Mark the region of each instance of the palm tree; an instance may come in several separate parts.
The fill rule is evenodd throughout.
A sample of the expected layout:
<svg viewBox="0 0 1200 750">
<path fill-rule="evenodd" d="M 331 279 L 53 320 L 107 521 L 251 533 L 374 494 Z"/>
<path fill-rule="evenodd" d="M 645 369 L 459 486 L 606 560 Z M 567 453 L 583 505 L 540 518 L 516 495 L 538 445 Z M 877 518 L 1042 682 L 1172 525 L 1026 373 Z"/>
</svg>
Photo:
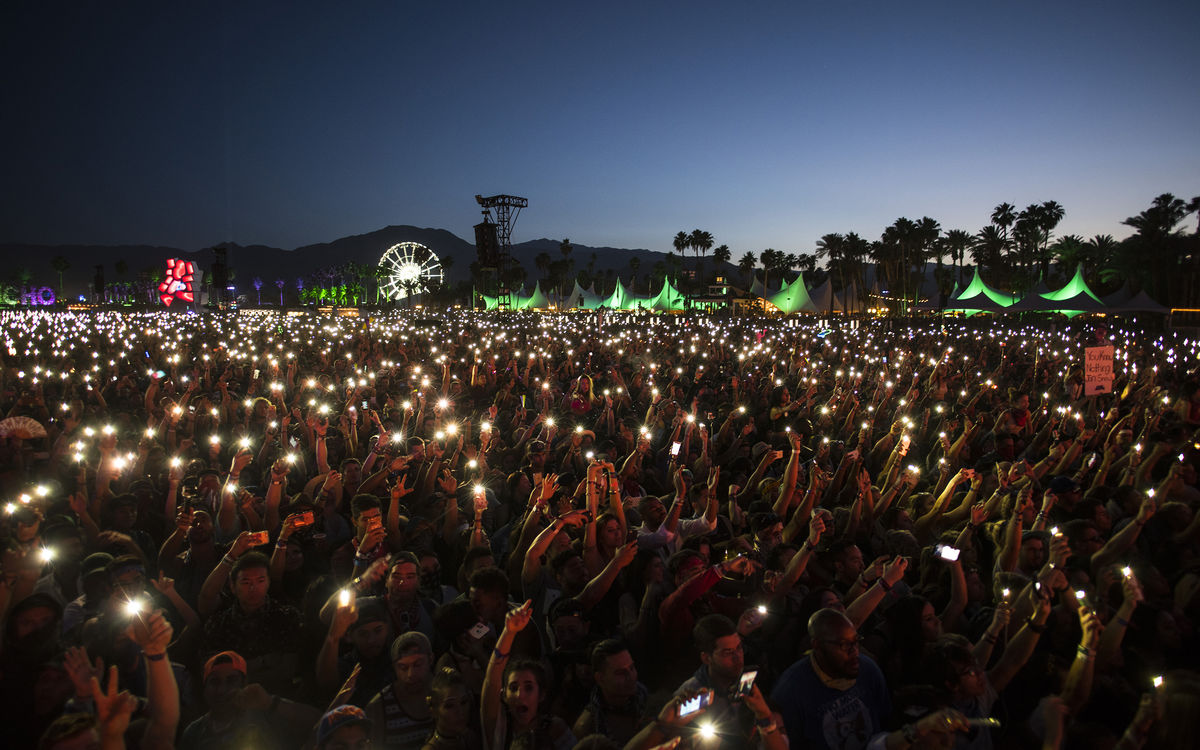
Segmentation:
<svg viewBox="0 0 1200 750">
<path fill-rule="evenodd" d="M 713 253 L 714 261 L 717 263 L 725 264 L 729 263 L 731 256 L 731 252 L 728 246 L 724 244 L 714 249 Z"/>
<path fill-rule="evenodd" d="M 52 259 L 51 264 L 54 270 L 58 273 L 60 282 L 59 297 L 63 297 L 63 286 L 62 275 L 70 266 L 69 262 L 63 255 L 57 255 Z"/>
<path fill-rule="evenodd" d="M 973 262 L 979 267 L 994 270 L 1002 264 L 1005 250 L 1008 244 L 1002 232 L 1001 228 L 994 224 L 984 226 L 975 237 L 971 246 Z"/>
<path fill-rule="evenodd" d="M 917 222 L 914 239 L 918 249 L 917 256 L 913 258 L 914 265 L 918 266 L 923 274 L 925 263 L 930 257 L 934 257 L 938 267 L 943 266 L 939 241 L 941 233 L 940 223 L 930 217 L 926 216 Z"/>
<path fill-rule="evenodd" d="M 1137 232 L 1122 244 L 1123 256 L 1131 253 L 1142 256 L 1143 272 L 1148 273 L 1158 299 L 1166 305 L 1177 297 L 1182 297 L 1186 289 L 1190 288 L 1192 279 L 1196 271 L 1197 254 L 1191 251 L 1183 237 L 1175 233 L 1176 226 L 1189 215 L 1188 203 L 1168 193 L 1156 197 L 1149 208 L 1135 216 L 1125 219 L 1122 223 L 1134 228 Z"/>
<path fill-rule="evenodd" d="M 1008 246 L 1009 230 L 1013 225 L 1016 220 L 1015 207 L 1011 203 L 1004 202 L 996 207 L 991 216 L 991 223 L 1000 230 L 1005 248 Z"/>
<path fill-rule="evenodd" d="M 257 294 L 257 304 L 261 307 L 261 289 L 264 284 L 263 280 L 259 277 L 255 277 L 253 280 L 253 285 L 256 290 Z"/>
<path fill-rule="evenodd" d="M 552 260 L 551 256 L 545 252 L 541 252 L 534 258 L 535 265 L 541 274 L 543 279 L 548 280 L 547 276 Z"/>
<path fill-rule="evenodd" d="M 951 257 L 951 263 L 955 266 L 959 283 L 962 281 L 962 264 L 966 251 L 972 247 L 973 241 L 971 234 L 964 230 L 949 230 L 942 239 L 942 250 Z"/>
<path fill-rule="evenodd" d="M 841 233 L 829 233 L 821 237 L 816 243 L 815 256 L 816 260 L 825 260 L 827 270 L 831 276 L 836 272 L 842 289 L 846 290 L 847 286 L 845 281 L 846 267 L 846 260 L 845 256 L 846 240 Z M 832 294 L 829 301 L 832 308 Z"/>
<path fill-rule="evenodd" d="M 738 267 L 746 281 L 746 288 L 748 291 L 752 284 L 752 276 L 754 268 L 756 264 L 756 259 L 753 252 L 747 251 L 739 260 Z"/>
<path fill-rule="evenodd" d="M 573 262 L 569 260 L 573 247 L 568 238 L 564 238 L 560 244 L 560 253 L 562 254 L 564 262 L 564 270 L 562 276 L 562 282 L 559 293 L 560 307 L 563 294 L 563 287 L 566 281 L 572 274 Z"/>
<path fill-rule="evenodd" d="M 1188 204 L 1169 193 L 1165 193 L 1155 198 L 1150 208 L 1143 211 L 1136 216 L 1125 219 L 1122 223 L 1135 229 L 1137 234 L 1143 237 L 1157 239 L 1165 237 L 1171 233 L 1174 229 L 1190 212 Z"/>
<path fill-rule="evenodd" d="M 375 281 L 376 299 L 376 305 L 380 304 L 382 293 L 382 288 L 386 281 L 390 278 L 391 272 L 389 267 L 381 265 L 376 265 L 373 269 L 373 276 Z"/>
<path fill-rule="evenodd" d="M 283 290 L 286 284 L 286 280 L 282 278 L 278 278 L 275 283 L 280 293 L 280 307 L 284 306 Z"/>
<path fill-rule="evenodd" d="M 155 304 L 158 285 L 164 280 L 165 276 L 164 269 L 158 266 L 154 266 L 147 269 L 150 287 L 147 291 L 148 297 L 148 301 L 151 305 Z M 200 289 L 203 286 L 198 285 Z"/>
<path fill-rule="evenodd" d="M 763 280 L 764 296 L 766 296 L 768 292 L 767 286 L 770 272 L 780 266 L 783 261 L 783 253 L 772 248 L 768 248 L 760 253 L 759 259 L 764 268 L 764 276 Z"/>
<path fill-rule="evenodd" d="M 636 288 L 637 274 L 641 264 L 640 259 L 636 256 L 632 256 L 629 261 L 629 264 L 632 276 L 631 281 L 631 293 L 636 293 Z"/>
<path fill-rule="evenodd" d="M 673 246 L 675 251 L 679 253 L 681 258 L 684 256 L 685 251 L 690 245 L 690 235 L 683 231 L 679 231 L 673 239 Z"/>
<path fill-rule="evenodd" d="M 689 237 L 689 245 L 698 255 L 703 256 L 714 246 L 714 239 L 711 233 L 697 229 L 694 229 Z"/>
<path fill-rule="evenodd" d="M 883 267 L 884 274 L 890 286 L 900 281 L 903 301 L 901 307 L 901 313 L 907 312 L 909 282 L 912 268 L 929 228 L 920 229 L 917 223 L 905 217 L 900 217 L 882 233 L 877 253 L 877 260 Z"/>
</svg>

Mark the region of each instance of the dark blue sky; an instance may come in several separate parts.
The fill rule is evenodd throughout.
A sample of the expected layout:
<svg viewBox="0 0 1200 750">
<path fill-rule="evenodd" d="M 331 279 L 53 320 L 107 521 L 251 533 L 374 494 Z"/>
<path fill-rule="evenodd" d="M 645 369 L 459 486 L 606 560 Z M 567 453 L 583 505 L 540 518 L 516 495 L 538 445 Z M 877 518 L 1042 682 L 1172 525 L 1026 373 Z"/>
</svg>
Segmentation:
<svg viewBox="0 0 1200 750">
<path fill-rule="evenodd" d="M 1067 211 L 1058 233 L 1127 235 L 1119 221 L 1145 208 L 1159 192 L 1200 195 L 1200 97 L 1196 92 L 1200 2 L 636 2 L 298 2 L 108 3 L 11 0 L 0 12 L 5 190 L 0 197 L 0 241 L 170 244 L 190 250 L 222 241 L 292 247 L 399 224 L 446 228 L 468 239 L 478 215 L 474 194 L 512 193 L 530 198 L 513 240 L 569 237 L 576 243 L 667 250 L 676 231 L 704 228 L 737 253 L 769 247 L 809 253 L 822 233 L 856 231 L 871 239 L 897 217 L 931 215 L 946 228 L 980 229 L 996 204 L 1058 200 Z"/>
</svg>

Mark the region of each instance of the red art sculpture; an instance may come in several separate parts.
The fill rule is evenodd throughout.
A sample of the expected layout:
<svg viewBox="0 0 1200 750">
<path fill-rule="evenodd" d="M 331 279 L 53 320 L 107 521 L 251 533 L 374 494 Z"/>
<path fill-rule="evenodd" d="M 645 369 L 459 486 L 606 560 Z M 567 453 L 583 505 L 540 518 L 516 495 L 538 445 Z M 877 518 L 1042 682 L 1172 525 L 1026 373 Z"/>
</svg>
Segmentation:
<svg viewBox="0 0 1200 750">
<path fill-rule="evenodd" d="M 185 302 L 194 302 L 193 285 L 194 264 L 180 259 L 167 259 L 166 279 L 157 286 L 160 292 L 160 299 L 164 305 L 169 307 L 176 297 Z"/>
</svg>

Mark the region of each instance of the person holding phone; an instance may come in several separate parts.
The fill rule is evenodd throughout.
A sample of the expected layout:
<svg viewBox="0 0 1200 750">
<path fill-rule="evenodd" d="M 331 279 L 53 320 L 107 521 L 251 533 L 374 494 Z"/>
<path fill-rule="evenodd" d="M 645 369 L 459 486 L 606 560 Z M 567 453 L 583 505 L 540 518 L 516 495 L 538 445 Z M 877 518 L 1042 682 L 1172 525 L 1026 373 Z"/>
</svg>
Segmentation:
<svg viewBox="0 0 1200 750">
<path fill-rule="evenodd" d="M 250 679 L 261 684 L 273 693 L 290 691 L 292 678 L 296 671 L 302 647 L 300 611 L 295 608 L 272 599 L 269 595 L 270 577 L 270 561 L 263 553 L 249 551 L 253 536 L 251 532 L 243 532 L 206 581 L 200 597 L 200 616 L 205 619 L 202 655 L 228 650 L 236 651 L 246 659 Z M 227 582 L 231 583 L 232 601 L 219 608 L 221 591 Z"/>
<path fill-rule="evenodd" d="M 782 718 L 771 709 L 759 688 L 753 681 L 744 679 L 747 674 L 742 637 L 737 624 L 723 615 L 708 615 L 697 621 L 692 633 L 701 664 L 694 674 L 676 690 L 675 696 L 704 695 L 707 690 L 711 698 L 707 705 L 706 718 L 717 730 L 716 743 L 704 747 L 737 748 L 755 746 L 769 750 L 782 750 L 788 747 L 788 739 L 784 736 Z"/>
</svg>

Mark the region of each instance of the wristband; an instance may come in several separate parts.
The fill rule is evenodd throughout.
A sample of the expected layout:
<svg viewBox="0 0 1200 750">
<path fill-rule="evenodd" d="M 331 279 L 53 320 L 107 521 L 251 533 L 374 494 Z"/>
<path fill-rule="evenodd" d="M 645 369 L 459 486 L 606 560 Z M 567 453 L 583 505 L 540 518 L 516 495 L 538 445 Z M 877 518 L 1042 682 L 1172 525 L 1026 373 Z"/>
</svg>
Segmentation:
<svg viewBox="0 0 1200 750">
<path fill-rule="evenodd" d="M 1116 623 L 1123 627 L 1129 627 L 1129 621 L 1119 616 L 1115 618 Z"/>
<path fill-rule="evenodd" d="M 1027 621 L 1026 625 L 1029 629 L 1036 633 L 1040 634 L 1046 632 L 1046 624 L 1037 624 L 1032 617 Z"/>
<path fill-rule="evenodd" d="M 1084 659 L 1090 659 L 1094 654 L 1092 650 L 1084 646 L 1081 645 L 1077 647 L 1077 654 L 1086 658 Z"/>
<path fill-rule="evenodd" d="M 890 591 L 892 589 L 892 585 L 887 583 L 882 576 L 881 576 L 874 581 L 883 589 L 885 593 Z"/>
<path fill-rule="evenodd" d="M 235 564 L 236 560 L 228 554 L 225 554 L 219 563 L 228 565 L 232 567 Z"/>
<path fill-rule="evenodd" d="M 986 642 L 991 645 L 995 645 L 998 640 L 998 636 L 992 635 L 985 635 L 983 639 Z"/>
<path fill-rule="evenodd" d="M 497 648 L 493 648 L 493 657 L 499 659 L 507 659 L 510 654 L 502 652 Z"/>
<path fill-rule="evenodd" d="M 148 661 L 156 662 L 164 660 L 166 656 L 166 652 L 161 652 L 154 654 L 143 654 Z"/>
</svg>

